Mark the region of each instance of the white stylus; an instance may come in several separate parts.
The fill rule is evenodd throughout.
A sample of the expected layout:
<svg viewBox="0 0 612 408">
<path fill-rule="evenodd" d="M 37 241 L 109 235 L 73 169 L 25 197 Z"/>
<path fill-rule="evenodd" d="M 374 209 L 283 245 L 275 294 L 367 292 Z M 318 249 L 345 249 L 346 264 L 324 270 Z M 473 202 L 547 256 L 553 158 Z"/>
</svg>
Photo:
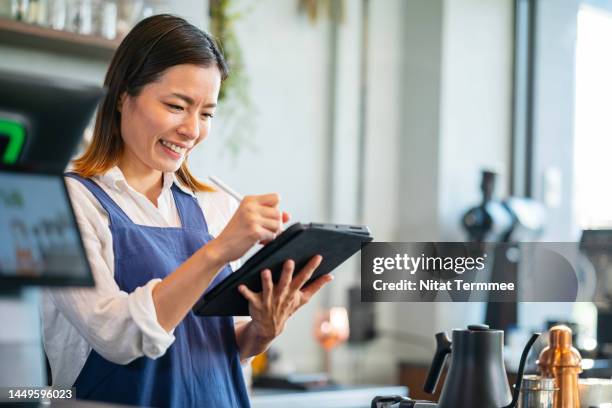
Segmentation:
<svg viewBox="0 0 612 408">
<path fill-rule="evenodd" d="M 216 177 L 211 175 L 209 178 L 215 185 L 233 197 L 239 202 L 243 201 L 243 196 L 234 190 L 232 189 L 219 179 Z"/>
</svg>

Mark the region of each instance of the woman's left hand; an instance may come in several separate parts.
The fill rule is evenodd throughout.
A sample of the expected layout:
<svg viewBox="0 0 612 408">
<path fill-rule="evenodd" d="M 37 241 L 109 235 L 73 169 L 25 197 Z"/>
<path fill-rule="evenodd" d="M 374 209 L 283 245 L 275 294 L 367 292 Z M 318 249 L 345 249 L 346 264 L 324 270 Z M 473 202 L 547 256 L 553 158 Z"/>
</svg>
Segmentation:
<svg viewBox="0 0 612 408">
<path fill-rule="evenodd" d="M 261 272 L 262 291 L 258 293 L 252 291 L 242 284 L 238 288 L 239 292 L 249 301 L 249 311 L 252 318 L 251 324 L 255 335 L 259 338 L 269 342 L 283 331 L 287 319 L 298 309 L 309 301 L 312 296 L 333 279 L 333 275 L 327 274 L 322 276 L 304 288 L 301 287 L 310 279 L 322 260 L 322 256 L 318 255 L 313 257 L 294 278 L 293 275 L 295 264 L 293 260 L 285 261 L 280 279 L 276 285 L 273 284 L 271 272 L 268 268 Z"/>
</svg>

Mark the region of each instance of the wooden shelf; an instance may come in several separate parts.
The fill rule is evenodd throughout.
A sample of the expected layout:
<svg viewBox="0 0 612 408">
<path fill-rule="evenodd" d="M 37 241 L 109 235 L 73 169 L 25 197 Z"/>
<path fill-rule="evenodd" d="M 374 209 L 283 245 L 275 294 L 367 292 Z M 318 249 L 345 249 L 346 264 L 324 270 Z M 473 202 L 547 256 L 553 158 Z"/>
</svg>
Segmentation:
<svg viewBox="0 0 612 408">
<path fill-rule="evenodd" d="M 5 18 L 0 18 L 0 44 L 4 44 L 37 49 L 52 52 L 75 56 L 93 58 L 105 60 L 110 60 L 115 50 L 119 44 L 120 40 L 109 40 L 104 38 L 91 35 L 84 35 L 62 31 L 52 29 Z"/>
</svg>

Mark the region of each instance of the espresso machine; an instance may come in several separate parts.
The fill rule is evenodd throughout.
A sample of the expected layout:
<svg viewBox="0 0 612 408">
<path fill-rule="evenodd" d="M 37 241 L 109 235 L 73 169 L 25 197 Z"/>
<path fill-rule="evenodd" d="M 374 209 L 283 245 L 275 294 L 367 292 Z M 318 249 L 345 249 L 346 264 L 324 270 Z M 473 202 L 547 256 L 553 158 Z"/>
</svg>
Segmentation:
<svg viewBox="0 0 612 408">
<path fill-rule="evenodd" d="M 494 171 L 483 170 L 480 187 L 482 194 L 482 200 L 480 204 L 469 209 L 462 218 L 462 224 L 468 235 L 469 240 L 484 247 L 484 243 L 504 243 L 504 245 L 495 248 L 493 262 L 491 270 L 491 282 L 517 281 L 519 273 L 519 260 L 507 256 L 509 248 L 515 246 L 517 250 L 520 242 L 535 241 L 544 230 L 546 218 L 546 210 L 542 204 L 531 199 L 516 197 L 509 197 L 504 200 L 494 198 L 495 184 L 497 175 Z M 488 302 L 486 310 L 485 323 L 496 329 L 504 330 L 517 325 L 518 315 L 516 302 L 500 303 Z"/>
</svg>

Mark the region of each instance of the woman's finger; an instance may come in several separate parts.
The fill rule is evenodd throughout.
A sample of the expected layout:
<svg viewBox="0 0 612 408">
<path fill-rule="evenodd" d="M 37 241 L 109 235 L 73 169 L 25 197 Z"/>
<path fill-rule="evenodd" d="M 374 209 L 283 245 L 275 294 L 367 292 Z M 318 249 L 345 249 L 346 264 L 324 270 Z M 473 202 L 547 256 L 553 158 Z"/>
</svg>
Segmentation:
<svg viewBox="0 0 612 408">
<path fill-rule="evenodd" d="M 283 299 L 287 294 L 289 290 L 290 284 L 292 279 L 292 275 L 295 267 L 295 262 L 290 259 L 284 262 L 282 272 L 276 288 L 279 298 Z"/>
<path fill-rule="evenodd" d="M 264 218 L 282 221 L 282 213 L 276 208 L 264 206 L 260 206 L 258 210 L 259 214 Z"/>
<path fill-rule="evenodd" d="M 301 289 L 304 284 L 311 278 L 313 274 L 316 269 L 320 264 L 322 260 L 322 256 L 316 254 L 293 279 L 291 283 L 290 291 L 295 292 Z"/>
<path fill-rule="evenodd" d="M 256 232 L 257 230 L 257 236 L 259 237 L 259 241 L 263 244 L 268 243 L 275 239 L 276 237 L 276 232 L 258 225 Z"/>
<path fill-rule="evenodd" d="M 260 226 L 261 226 L 267 230 L 275 234 L 279 232 L 280 232 L 281 227 L 281 223 L 279 218 L 275 219 L 261 217 L 258 221 Z"/>
<path fill-rule="evenodd" d="M 247 300 L 247 301 L 257 308 L 261 308 L 261 303 L 260 296 L 256 293 L 252 291 L 245 285 L 239 285 L 238 290 Z"/>
<path fill-rule="evenodd" d="M 271 272 L 269 269 L 266 269 L 261 272 L 262 288 L 263 288 L 262 293 L 262 301 L 263 305 L 270 309 L 272 304 L 272 300 L 273 284 Z"/>
<path fill-rule="evenodd" d="M 301 295 L 302 293 L 301 301 L 299 306 L 301 306 L 308 302 L 312 296 L 316 293 L 328 283 L 334 279 L 334 276 L 330 274 L 327 274 L 317 279 L 305 288 L 301 289 Z"/>
<path fill-rule="evenodd" d="M 282 211 L 282 222 L 283 224 L 288 222 L 291 218 L 291 217 L 290 213 Z"/>
<path fill-rule="evenodd" d="M 279 204 L 280 200 L 280 195 L 277 193 L 271 193 L 269 194 L 254 196 L 255 200 L 260 204 L 273 207 Z"/>
</svg>

